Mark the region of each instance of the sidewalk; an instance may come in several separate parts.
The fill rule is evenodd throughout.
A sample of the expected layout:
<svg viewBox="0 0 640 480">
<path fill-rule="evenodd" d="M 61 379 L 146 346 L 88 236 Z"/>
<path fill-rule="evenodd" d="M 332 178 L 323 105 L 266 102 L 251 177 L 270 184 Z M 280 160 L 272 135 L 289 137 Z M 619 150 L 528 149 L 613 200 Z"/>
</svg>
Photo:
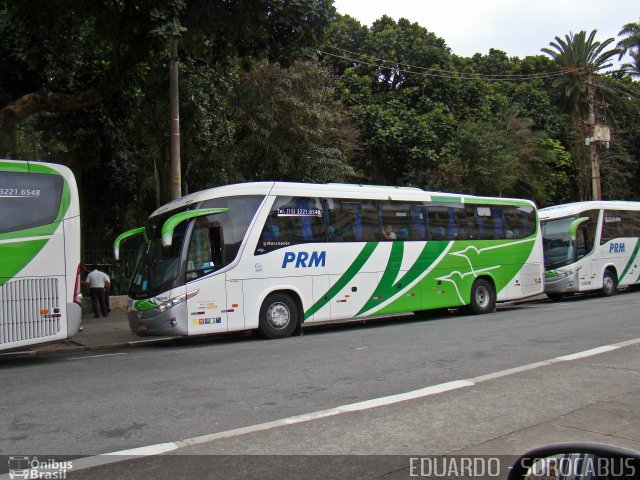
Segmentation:
<svg viewBox="0 0 640 480">
<path fill-rule="evenodd" d="M 36 355 L 52 353 L 60 353 L 70 351 L 78 351 L 137 346 L 152 343 L 172 342 L 176 337 L 151 337 L 143 338 L 130 332 L 126 311 L 122 309 L 113 309 L 108 317 L 94 318 L 92 313 L 83 315 L 81 326 L 82 330 L 74 337 L 66 341 L 36 346 L 25 349 L 35 353 Z"/>
</svg>

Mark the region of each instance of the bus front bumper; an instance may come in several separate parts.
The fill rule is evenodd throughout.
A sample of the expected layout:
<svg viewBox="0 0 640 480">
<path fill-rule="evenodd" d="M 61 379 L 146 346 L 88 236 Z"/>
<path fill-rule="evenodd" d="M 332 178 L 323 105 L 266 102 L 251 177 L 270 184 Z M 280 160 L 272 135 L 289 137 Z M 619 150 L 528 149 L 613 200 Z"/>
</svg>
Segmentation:
<svg viewBox="0 0 640 480">
<path fill-rule="evenodd" d="M 545 285 L 544 287 L 545 293 L 573 293 L 579 291 L 579 267 L 573 270 L 565 272 L 561 272 L 549 271 L 545 272 Z"/>
<path fill-rule="evenodd" d="M 129 324 L 131 332 L 139 336 L 147 336 L 151 335 L 162 336 L 184 336 L 188 334 L 186 320 L 188 317 L 186 301 L 159 313 L 156 309 L 143 311 L 130 310 L 128 313 Z"/>
</svg>

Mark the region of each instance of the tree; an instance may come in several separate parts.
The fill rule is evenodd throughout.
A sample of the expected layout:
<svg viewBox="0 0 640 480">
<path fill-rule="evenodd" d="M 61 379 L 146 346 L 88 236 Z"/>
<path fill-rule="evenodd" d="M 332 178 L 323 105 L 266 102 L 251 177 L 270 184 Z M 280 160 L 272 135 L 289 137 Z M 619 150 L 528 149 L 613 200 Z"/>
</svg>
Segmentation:
<svg viewBox="0 0 640 480">
<path fill-rule="evenodd" d="M 480 119 L 461 122 L 451 140 L 444 150 L 443 161 L 439 164 L 435 188 L 452 191 L 462 191 L 479 195 L 520 197 L 532 199 L 540 205 L 547 205 L 554 200 L 564 200 L 568 190 L 568 154 L 559 143 L 547 138 L 543 131 L 532 131 L 533 120 L 520 116 L 514 108 L 508 107 L 497 117 L 490 121 Z"/>
<path fill-rule="evenodd" d="M 616 48 L 605 50 L 615 39 L 609 38 L 603 42 L 595 41 L 597 30 L 593 30 L 587 38 L 585 30 L 575 34 L 571 33 L 563 39 L 556 36 L 554 42 L 550 42 L 551 48 L 544 48 L 540 50 L 549 55 L 560 68 L 562 73 L 553 84 L 563 93 L 564 105 L 568 112 L 578 119 L 583 119 L 589 112 L 589 102 L 587 97 L 594 93 L 589 89 L 594 86 L 594 76 L 601 70 L 611 65 L 610 60 L 621 52 Z"/>
<path fill-rule="evenodd" d="M 603 107 L 614 104 L 619 93 L 613 85 L 608 85 L 608 79 L 597 73 L 611 65 L 610 60 L 621 52 L 617 48 L 606 50 L 615 39 L 610 38 L 603 42 L 595 41 L 597 30 L 593 30 L 588 37 L 584 30 L 575 35 L 571 33 L 564 38 L 556 37 L 554 42 L 550 42 L 551 48 L 543 48 L 542 51 L 550 56 L 560 68 L 562 73 L 553 84 L 561 93 L 561 104 L 573 120 L 572 130 L 574 131 L 574 148 L 577 172 L 586 171 L 585 165 L 591 165 L 592 178 L 591 199 L 601 199 L 599 162 L 597 155 L 597 146 L 593 144 L 586 155 L 582 154 L 586 150 L 580 147 L 585 138 L 590 138 L 594 127 L 604 115 Z M 589 180 L 583 175 L 578 175 L 577 179 L 581 198 L 588 198 Z M 602 100 L 596 100 L 599 93 Z"/>
<path fill-rule="evenodd" d="M 626 24 L 625 24 L 618 34 L 620 36 L 626 37 L 618 42 L 617 46 L 620 50 L 619 59 L 621 59 L 625 54 L 629 54 L 631 58 L 630 62 L 624 64 L 622 67 L 630 76 L 640 78 L 640 22 L 631 22 Z"/>
<path fill-rule="evenodd" d="M 128 2 L 48 0 L 1 0 L 0 5 L 0 56 L 7 59 L 7 68 L 0 82 L 0 153 L 7 153 L 13 148 L 12 136 L 15 125 L 32 115 L 43 111 L 64 112 L 95 106 L 119 89 L 139 64 L 157 49 L 160 37 L 154 33 L 161 25 L 161 17 L 181 10 L 181 0 L 135 0 Z"/>
<path fill-rule="evenodd" d="M 619 36 L 627 37 L 619 41 L 617 47 L 621 50 L 620 54 L 620 58 L 631 50 L 636 50 L 640 49 L 640 22 L 629 22 L 623 26 L 618 35 Z"/>
<path fill-rule="evenodd" d="M 349 181 L 355 174 L 349 163 L 351 154 L 358 146 L 358 132 L 347 118 L 341 105 L 336 101 L 331 78 L 325 70 L 313 64 L 298 62 L 286 69 L 263 60 L 249 71 L 241 73 L 241 79 L 232 99 L 229 119 L 233 122 L 235 131 L 232 141 L 226 148 L 227 154 L 231 157 L 234 171 L 238 180 Z"/>
<path fill-rule="evenodd" d="M 184 192 L 237 180 L 232 156 L 225 150 L 234 140 L 235 126 L 229 117 L 230 104 L 240 79 L 240 69 L 264 58 L 287 65 L 314 51 L 334 13 L 331 0 L 72 0 L 0 0 L 0 57 L 4 61 L 0 83 L 0 154 L 54 161 L 71 165 L 79 181 L 83 217 L 83 241 L 86 250 L 106 250 L 117 232 L 140 225 L 151 211 L 168 200 L 169 101 L 168 96 L 168 35 L 180 32 L 181 85 L 180 89 Z"/>
<path fill-rule="evenodd" d="M 125 0 L 116 2 L 104 0 L 0 0 L 0 58 L 7 59 L 0 83 L 0 154 L 11 151 L 15 125 L 38 112 L 62 112 L 93 107 L 123 88 L 137 70 L 166 59 L 168 36 L 182 35 L 181 47 L 209 65 L 232 56 L 238 56 L 248 62 L 251 57 L 262 56 L 287 64 L 299 55 L 321 42 L 326 28 L 334 13 L 331 0 L 257 0 Z"/>
</svg>

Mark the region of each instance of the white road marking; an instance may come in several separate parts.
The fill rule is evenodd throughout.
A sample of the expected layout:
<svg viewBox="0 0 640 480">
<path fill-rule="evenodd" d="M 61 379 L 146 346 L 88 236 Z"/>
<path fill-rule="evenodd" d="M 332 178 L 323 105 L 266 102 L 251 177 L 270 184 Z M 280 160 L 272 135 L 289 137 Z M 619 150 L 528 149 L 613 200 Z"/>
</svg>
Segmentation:
<svg viewBox="0 0 640 480">
<path fill-rule="evenodd" d="M 599 347 L 585 351 L 563 356 L 558 357 L 554 360 L 563 361 L 570 361 L 595 355 L 596 355 L 621 348 L 620 346 L 614 345 L 608 345 Z"/>
<path fill-rule="evenodd" d="M 113 356 L 122 355 L 126 355 L 129 353 L 120 352 L 119 353 L 115 353 L 103 354 L 87 356 L 77 357 L 68 358 L 67 361 L 76 360 L 91 359 L 95 358 Z"/>
<path fill-rule="evenodd" d="M 169 452 L 185 447 L 206 443 L 216 440 L 233 437 L 330 417 L 342 414 L 360 411 L 394 404 L 473 386 L 478 383 L 554 364 L 581 359 L 615 350 L 629 346 L 640 344 L 640 337 L 610 345 L 603 346 L 580 352 L 480 376 L 469 379 L 453 381 L 427 387 L 399 394 L 387 396 L 277 420 L 177 441 L 153 445 L 88 457 L 73 460 L 73 468 L 71 472 L 137 458 L 141 458 Z M 9 474 L 0 475 L 0 480 L 9 479 Z M 119 355 L 116 353 L 99 356 Z M 80 359 L 93 357 L 77 357 Z"/>
</svg>

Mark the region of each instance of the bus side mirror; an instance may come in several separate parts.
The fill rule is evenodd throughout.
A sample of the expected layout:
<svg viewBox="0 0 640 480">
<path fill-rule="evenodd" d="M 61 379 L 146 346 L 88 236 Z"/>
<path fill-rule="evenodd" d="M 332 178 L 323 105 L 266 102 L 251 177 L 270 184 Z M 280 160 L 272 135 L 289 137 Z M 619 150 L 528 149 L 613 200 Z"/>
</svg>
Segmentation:
<svg viewBox="0 0 640 480">
<path fill-rule="evenodd" d="M 589 219 L 589 217 L 580 217 L 572 222 L 569 226 L 569 235 L 571 240 L 576 240 L 578 226 Z"/>
<path fill-rule="evenodd" d="M 227 212 L 229 208 L 207 208 L 201 209 L 190 210 L 178 213 L 168 218 L 163 224 L 161 234 L 163 247 L 168 247 L 172 245 L 172 239 L 175 228 L 182 222 L 189 219 L 204 216 L 212 215 Z"/>
<path fill-rule="evenodd" d="M 138 236 L 136 235 L 144 234 L 147 240 L 145 229 L 145 227 L 140 227 L 121 233 L 115 240 L 113 246 L 113 255 L 115 260 L 119 260 L 120 254 L 120 244 L 125 240 L 133 236 Z"/>
</svg>

